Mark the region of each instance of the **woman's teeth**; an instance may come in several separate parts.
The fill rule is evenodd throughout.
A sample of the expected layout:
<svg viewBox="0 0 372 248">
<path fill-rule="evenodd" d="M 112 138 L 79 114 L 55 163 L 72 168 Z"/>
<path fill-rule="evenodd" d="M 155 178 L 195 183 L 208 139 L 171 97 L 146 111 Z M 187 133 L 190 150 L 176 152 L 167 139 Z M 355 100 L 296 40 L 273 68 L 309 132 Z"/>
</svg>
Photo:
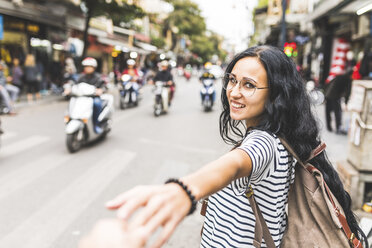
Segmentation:
<svg viewBox="0 0 372 248">
<path fill-rule="evenodd" d="M 237 108 L 244 108 L 245 106 L 245 105 L 237 103 L 233 103 L 232 101 L 231 105 L 232 107 Z"/>
</svg>

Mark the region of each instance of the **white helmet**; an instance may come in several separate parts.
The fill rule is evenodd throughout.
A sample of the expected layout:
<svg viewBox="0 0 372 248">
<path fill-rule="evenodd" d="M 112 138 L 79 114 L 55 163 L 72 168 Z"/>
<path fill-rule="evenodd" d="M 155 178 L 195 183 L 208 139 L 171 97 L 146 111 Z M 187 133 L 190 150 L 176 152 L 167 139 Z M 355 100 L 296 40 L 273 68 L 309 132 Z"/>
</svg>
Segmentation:
<svg viewBox="0 0 372 248">
<path fill-rule="evenodd" d="M 135 65 L 135 60 L 131 59 L 128 59 L 127 61 L 127 65 Z"/>
<path fill-rule="evenodd" d="M 82 62 L 82 66 L 90 66 L 95 68 L 97 67 L 97 63 L 96 59 L 95 59 L 91 57 L 89 57 L 85 58 Z"/>
<path fill-rule="evenodd" d="M 163 67 L 168 67 L 169 64 L 167 60 L 163 60 L 162 62 L 161 60 L 160 66 Z"/>
</svg>

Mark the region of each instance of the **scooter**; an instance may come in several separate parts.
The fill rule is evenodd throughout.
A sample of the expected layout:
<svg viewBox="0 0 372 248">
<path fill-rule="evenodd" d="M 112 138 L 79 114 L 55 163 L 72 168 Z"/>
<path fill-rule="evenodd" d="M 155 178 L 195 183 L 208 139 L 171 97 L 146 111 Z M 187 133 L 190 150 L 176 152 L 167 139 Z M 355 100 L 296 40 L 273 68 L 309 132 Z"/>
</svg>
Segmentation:
<svg viewBox="0 0 372 248">
<path fill-rule="evenodd" d="M 214 79 L 205 78 L 207 79 L 201 79 L 203 85 L 200 91 L 201 96 L 202 100 L 202 105 L 204 109 L 205 112 L 211 111 L 214 103 L 215 95 Z"/>
<path fill-rule="evenodd" d="M 65 129 L 66 135 L 66 143 L 68 151 L 71 153 L 77 152 L 84 145 L 100 138 L 104 138 L 111 129 L 112 119 L 112 114 L 114 110 L 114 100 L 112 95 L 108 94 L 103 94 L 100 96 L 102 103 L 102 109 L 98 116 L 98 125 L 95 127 L 93 117 L 94 98 L 97 97 L 96 92 L 96 87 L 86 83 L 78 83 L 80 84 L 73 85 L 71 89 L 71 95 L 68 109 L 68 113 L 65 117 L 65 121 L 66 125 Z"/>
<path fill-rule="evenodd" d="M 136 82 L 132 82 L 132 76 L 128 75 L 129 74 L 124 74 L 121 78 L 121 84 L 119 85 L 120 97 L 120 109 L 124 109 L 131 106 L 137 106 L 138 104 L 138 90 L 139 86 Z"/>
<path fill-rule="evenodd" d="M 168 109 L 169 99 L 169 91 L 167 86 L 166 88 L 167 82 L 160 81 L 156 81 L 155 83 L 154 96 L 155 94 L 154 109 L 154 114 L 156 117 L 162 114 L 163 114 L 167 113 Z"/>
</svg>

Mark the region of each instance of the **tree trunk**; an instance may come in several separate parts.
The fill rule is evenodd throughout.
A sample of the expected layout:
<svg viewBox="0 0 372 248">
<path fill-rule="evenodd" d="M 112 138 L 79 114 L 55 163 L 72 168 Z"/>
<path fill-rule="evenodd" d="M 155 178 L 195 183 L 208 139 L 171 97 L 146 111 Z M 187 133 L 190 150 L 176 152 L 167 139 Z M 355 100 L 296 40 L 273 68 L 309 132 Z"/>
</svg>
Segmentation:
<svg viewBox="0 0 372 248">
<path fill-rule="evenodd" d="M 82 58 L 83 60 L 86 56 L 87 50 L 89 45 L 88 42 L 88 34 L 89 24 L 91 17 L 91 12 L 92 11 L 88 10 L 87 15 L 85 21 L 85 26 L 83 38 L 84 42 L 83 52 L 82 54 Z"/>
</svg>

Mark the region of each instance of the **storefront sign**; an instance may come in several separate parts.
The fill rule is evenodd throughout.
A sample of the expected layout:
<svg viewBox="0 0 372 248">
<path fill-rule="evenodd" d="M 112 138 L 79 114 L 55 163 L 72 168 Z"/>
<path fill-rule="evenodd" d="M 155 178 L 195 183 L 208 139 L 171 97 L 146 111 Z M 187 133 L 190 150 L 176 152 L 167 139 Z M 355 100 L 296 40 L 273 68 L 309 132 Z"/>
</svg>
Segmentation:
<svg viewBox="0 0 372 248">
<path fill-rule="evenodd" d="M 4 31 L 3 24 L 3 17 L 4 16 L 0 15 L 0 40 L 3 40 L 4 37 L 3 36 Z"/>
</svg>

